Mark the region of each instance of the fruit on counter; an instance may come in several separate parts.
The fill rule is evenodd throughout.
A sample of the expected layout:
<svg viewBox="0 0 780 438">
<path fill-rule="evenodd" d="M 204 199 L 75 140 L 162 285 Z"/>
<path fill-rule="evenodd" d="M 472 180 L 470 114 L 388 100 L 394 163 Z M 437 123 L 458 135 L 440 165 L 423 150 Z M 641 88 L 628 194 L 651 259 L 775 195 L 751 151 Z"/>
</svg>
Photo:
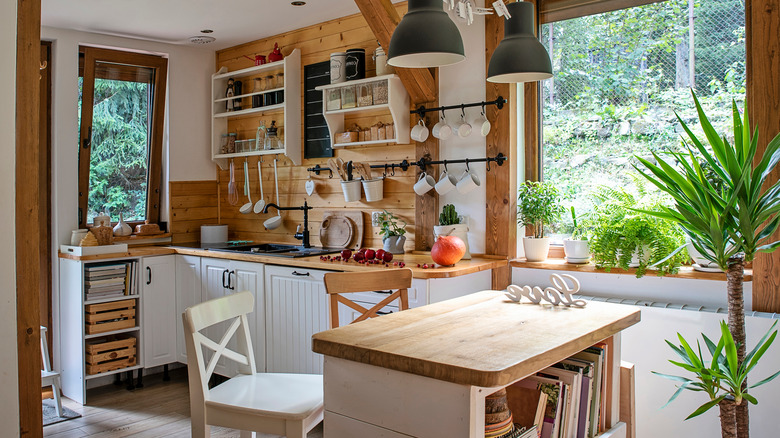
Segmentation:
<svg viewBox="0 0 780 438">
<path fill-rule="evenodd" d="M 381 257 L 384 262 L 387 263 L 391 262 L 393 259 L 393 254 L 389 252 L 384 252 L 383 250 L 382 256 L 383 257 Z"/>
<path fill-rule="evenodd" d="M 365 252 L 365 258 L 368 260 L 372 260 L 374 259 L 376 254 L 374 250 L 372 249 L 367 249 Z"/>
<path fill-rule="evenodd" d="M 431 250 L 431 257 L 435 263 L 444 266 L 451 266 L 460 261 L 465 254 L 466 249 L 465 244 L 461 239 L 455 236 L 439 236 Z"/>
<path fill-rule="evenodd" d="M 361 262 L 365 260 L 365 256 L 363 252 L 359 252 L 354 255 L 355 262 Z"/>
<path fill-rule="evenodd" d="M 384 260 L 383 259 L 385 252 L 383 249 L 378 249 L 375 251 L 375 255 L 376 259 L 380 260 Z"/>
<path fill-rule="evenodd" d="M 347 249 L 345 249 L 341 251 L 341 256 L 344 260 L 348 260 L 351 258 L 352 254 L 351 250 Z"/>
</svg>

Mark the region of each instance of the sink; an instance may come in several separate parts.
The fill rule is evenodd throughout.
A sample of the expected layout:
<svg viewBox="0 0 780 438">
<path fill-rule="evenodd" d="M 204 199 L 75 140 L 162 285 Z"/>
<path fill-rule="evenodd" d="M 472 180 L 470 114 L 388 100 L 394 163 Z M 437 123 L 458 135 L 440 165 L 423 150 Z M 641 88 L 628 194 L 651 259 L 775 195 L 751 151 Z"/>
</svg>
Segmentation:
<svg viewBox="0 0 780 438">
<path fill-rule="evenodd" d="M 319 247 L 303 248 L 302 246 L 268 243 L 261 244 L 257 244 L 234 246 L 223 248 L 208 248 L 209 251 L 231 252 L 249 254 L 259 254 L 271 256 L 286 257 L 292 258 L 319 255 L 341 252 L 341 248 L 325 248 Z"/>
</svg>

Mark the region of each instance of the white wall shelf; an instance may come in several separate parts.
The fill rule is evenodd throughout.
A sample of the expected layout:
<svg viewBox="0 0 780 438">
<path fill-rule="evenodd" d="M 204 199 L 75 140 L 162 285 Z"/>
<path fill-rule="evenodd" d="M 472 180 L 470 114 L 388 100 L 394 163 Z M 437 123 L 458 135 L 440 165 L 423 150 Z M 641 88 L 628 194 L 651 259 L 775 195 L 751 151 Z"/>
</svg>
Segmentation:
<svg viewBox="0 0 780 438">
<path fill-rule="evenodd" d="M 218 72 L 212 75 L 212 137 L 211 141 L 212 161 L 216 162 L 223 170 L 227 168 L 229 158 L 271 154 L 285 154 L 295 165 L 300 165 L 302 157 L 301 130 L 301 55 L 300 49 L 295 49 L 282 60 L 231 72 Z M 221 140 L 223 134 L 228 134 L 228 121 L 239 117 L 268 115 L 272 113 L 283 113 L 283 121 L 279 126 L 285 129 L 284 148 L 268 151 L 262 150 L 225 154 L 221 154 Z M 269 73 L 284 73 L 284 87 L 242 94 L 228 99 L 224 95 L 229 79 L 254 78 Z M 254 108 L 249 107 L 238 111 L 226 111 L 225 106 L 226 100 L 233 99 L 250 98 L 254 95 L 284 91 L 284 103 Z"/>
</svg>

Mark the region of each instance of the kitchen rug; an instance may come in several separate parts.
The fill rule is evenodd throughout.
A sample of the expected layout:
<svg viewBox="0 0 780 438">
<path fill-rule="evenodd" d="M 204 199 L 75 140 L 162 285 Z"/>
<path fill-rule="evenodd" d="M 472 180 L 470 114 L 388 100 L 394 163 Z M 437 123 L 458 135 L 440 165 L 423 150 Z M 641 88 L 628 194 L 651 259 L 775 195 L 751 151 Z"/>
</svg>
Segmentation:
<svg viewBox="0 0 780 438">
<path fill-rule="evenodd" d="M 62 410 L 63 416 L 61 417 L 57 416 L 54 399 L 45 399 L 43 402 L 43 426 L 54 424 L 72 419 L 81 417 L 81 415 L 72 410 L 62 406 Z"/>
</svg>

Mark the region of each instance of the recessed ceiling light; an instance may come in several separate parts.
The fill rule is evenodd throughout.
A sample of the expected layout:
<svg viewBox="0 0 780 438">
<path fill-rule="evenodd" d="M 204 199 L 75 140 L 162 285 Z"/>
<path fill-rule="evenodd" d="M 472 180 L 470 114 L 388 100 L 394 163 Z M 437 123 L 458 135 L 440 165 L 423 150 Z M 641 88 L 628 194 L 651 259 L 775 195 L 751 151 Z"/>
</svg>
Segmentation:
<svg viewBox="0 0 780 438">
<path fill-rule="evenodd" d="M 214 31 L 210 29 L 204 29 L 200 31 L 201 33 L 208 34 L 213 33 Z"/>
<path fill-rule="evenodd" d="M 296 6 L 303 6 L 307 3 L 304 1 L 293 1 L 292 0 L 291 5 Z"/>
<path fill-rule="evenodd" d="M 198 35 L 200 36 L 193 36 L 189 38 L 188 39 L 189 42 L 195 44 L 207 44 L 215 41 L 215 38 L 208 36 Z"/>
</svg>

